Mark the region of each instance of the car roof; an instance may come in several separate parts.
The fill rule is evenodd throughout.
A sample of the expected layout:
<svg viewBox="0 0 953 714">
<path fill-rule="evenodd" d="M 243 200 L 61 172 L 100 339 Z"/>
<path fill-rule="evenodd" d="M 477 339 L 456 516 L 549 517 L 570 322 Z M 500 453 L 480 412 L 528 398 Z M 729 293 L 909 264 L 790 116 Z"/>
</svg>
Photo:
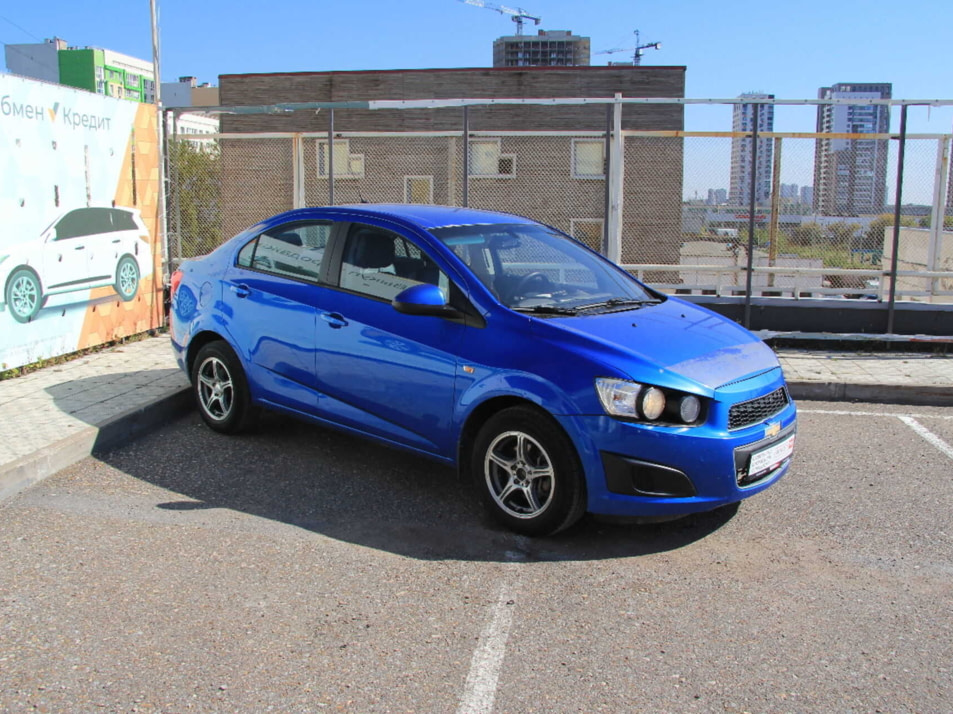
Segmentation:
<svg viewBox="0 0 953 714">
<path fill-rule="evenodd" d="M 310 217 L 314 212 L 329 213 L 342 212 L 352 217 L 362 216 L 388 219 L 414 225 L 420 228 L 427 229 L 451 226 L 497 224 L 534 223 L 530 219 L 512 214 L 461 207 L 417 204 L 352 204 L 329 207 L 319 207 L 299 209 L 281 215 L 285 219 Z"/>
</svg>

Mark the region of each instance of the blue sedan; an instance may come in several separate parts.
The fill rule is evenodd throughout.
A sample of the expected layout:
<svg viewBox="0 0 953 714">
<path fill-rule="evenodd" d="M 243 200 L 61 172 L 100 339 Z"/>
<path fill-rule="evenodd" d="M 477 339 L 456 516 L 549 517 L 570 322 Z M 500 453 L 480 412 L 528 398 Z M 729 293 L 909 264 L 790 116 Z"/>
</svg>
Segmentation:
<svg viewBox="0 0 953 714">
<path fill-rule="evenodd" d="M 775 354 L 754 335 L 715 313 L 652 290 L 567 235 L 525 218 L 464 208 L 367 204 L 294 210 L 269 218 L 232 238 L 209 255 L 183 263 L 172 279 L 171 335 L 178 363 L 190 378 L 201 417 L 213 430 L 232 435 L 250 426 L 261 409 L 274 410 L 356 434 L 452 465 L 474 481 L 488 509 L 508 528 L 531 535 L 551 534 L 571 526 L 586 512 L 619 516 L 672 517 L 732 504 L 770 487 L 788 471 L 795 444 L 796 413 Z"/>
</svg>

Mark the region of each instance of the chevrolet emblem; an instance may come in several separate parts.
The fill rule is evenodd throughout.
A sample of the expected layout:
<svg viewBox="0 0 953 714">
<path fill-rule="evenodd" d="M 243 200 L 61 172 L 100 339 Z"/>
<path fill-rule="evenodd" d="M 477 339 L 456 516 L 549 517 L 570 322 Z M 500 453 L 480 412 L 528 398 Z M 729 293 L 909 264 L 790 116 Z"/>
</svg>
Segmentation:
<svg viewBox="0 0 953 714">
<path fill-rule="evenodd" d="M 781 426 L 780 422 L 775 422 L 766 426 L 765 431 L 765 437 L 772 437 L 776 435 L 780 432 Z"/>
</svg>

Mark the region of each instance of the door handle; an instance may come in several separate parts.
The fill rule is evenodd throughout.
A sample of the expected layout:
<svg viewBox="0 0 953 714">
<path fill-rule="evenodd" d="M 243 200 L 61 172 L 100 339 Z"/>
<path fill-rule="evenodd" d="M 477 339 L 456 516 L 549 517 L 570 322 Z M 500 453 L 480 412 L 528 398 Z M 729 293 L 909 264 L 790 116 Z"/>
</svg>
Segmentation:
<svg viewBox="0 0 953 714">
<path fill-rule="evenodd" d="M 231 285 L 230 290 L 239 298 L 245 298 L 249 296 L 251 291 L 246 285 L 242 284 L 243 285 Z"/>
<path fill-rule="evenodd" d="M 115 239 L 111 241 L 113 244 L 117 244 L 121 242 L 121 239 Z"/>
<path fill-rule="evenodd" d="M 337 313 L 321 313 L 321 319 L 328 323 L 332 328 L 337 329 L 347 326 L 348 322 L 343 317 L 343 316 Z"/>
<path fill-rule="evenodd" d="M 85 248 L 85 246 L 79 246 L 74 248 L 74 250 L 80 251 L 78 250 L 84 250 Z"/>
</svg>

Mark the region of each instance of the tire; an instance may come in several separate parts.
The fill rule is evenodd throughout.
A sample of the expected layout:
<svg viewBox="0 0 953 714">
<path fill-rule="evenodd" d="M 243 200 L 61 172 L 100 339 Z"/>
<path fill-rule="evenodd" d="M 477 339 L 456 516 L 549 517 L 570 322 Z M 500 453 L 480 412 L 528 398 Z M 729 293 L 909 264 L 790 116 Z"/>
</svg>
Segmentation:
<svg viewBox="0 0 953 714">
<path fill-rule="evenodd" d="M 249 389 L 243 368 L 233 350 L 224 341 L 218 340 L 204 345 L 199 351 L 193 364 L 191 378 L 193 391 L 198 409 L 205 423 L 214 430 L 226 434 L 237 434 L 251 425 L 255 412 L 251 404 Z"/>
<path fill-rule="evenodd" d="M 135 259 L 131 256 L 125 255 L 120 260 L 117 266 L 114 288 L 122 300 L 127 302 L 132 300 L 135 296 L 138 290 L 140 279 L 140 273 L 138 265 Z"/>
<path fill-rule="evenodd" d="M 485 506 L 496 519 L 513 531 L 532 536 L 550 535 L 570 527 L 585 513 L 586 495 L 584 474 L 574 446 L 563 430 L 546 414 L 533 408 L 519 406 L 506 409 L 491 417 L 477 434 L 469 460 L 471 473 Z"/>
<path fill-rule="evenodd" d="M 19 323 L 29 323 L 45 302 L 40 282 L 36 273 L 29 268 L 22 267 L 13 271 L 8 280 L 5 291 L 5 301 L 13 318 Z"/>
</svg>

